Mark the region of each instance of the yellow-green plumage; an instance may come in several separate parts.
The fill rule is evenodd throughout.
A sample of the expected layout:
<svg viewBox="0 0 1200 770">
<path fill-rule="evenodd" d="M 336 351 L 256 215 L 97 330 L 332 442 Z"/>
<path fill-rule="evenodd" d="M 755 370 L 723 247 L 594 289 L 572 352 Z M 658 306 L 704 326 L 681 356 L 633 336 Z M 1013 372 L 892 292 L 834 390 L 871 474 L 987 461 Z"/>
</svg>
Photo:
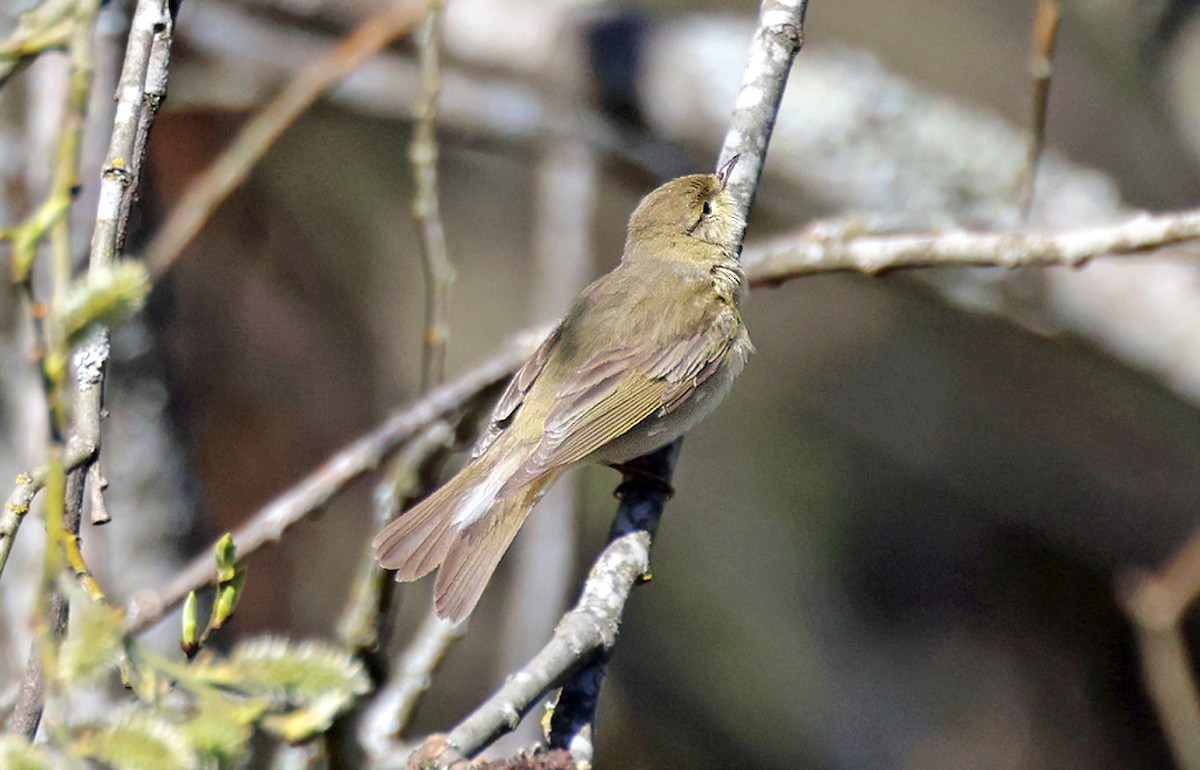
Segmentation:
<svg viewBox="0 0 1200 770">
<path fill-rule="evenodd" d="M 691 175 L 670 181 L 647 195 L 632 215 L 622 263 L 586 288 L 554 331 L 515 376 L 495 408 L 489 426 L 477 444 L 471 461 L 450 481 L 378 534 L 373 543 L 381 566 L 396 570 L 396 580 L 415 580 L 440 567 L 435 589 L 437 614 L 457 622 L 469 615 L 524 519 L 550 484 L 568 467 L 584 462 L 619 464 L 671 442 L 708 414 L 725 395 L 752 349 L 737 307 L 744 282 L 736 253 L 740 224 L 722 175 Z"/>
</svg>

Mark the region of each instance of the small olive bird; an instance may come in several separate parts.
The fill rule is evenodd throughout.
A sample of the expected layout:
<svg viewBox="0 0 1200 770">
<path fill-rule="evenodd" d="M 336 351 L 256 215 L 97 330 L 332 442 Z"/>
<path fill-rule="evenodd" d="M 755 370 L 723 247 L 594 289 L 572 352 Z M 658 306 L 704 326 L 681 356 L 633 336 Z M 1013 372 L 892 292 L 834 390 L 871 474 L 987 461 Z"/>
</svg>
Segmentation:
<svg viewBox="0 0 1200 770">
<path fill-rule="evenodd" d="M 737 155 L 716 174 L 689 175 L 669 181 L 643 197 L 630 219 L 622 261 L 617 267 L 585 288 L 561 322 L 516 374 L 501 397 L 466 466 L 433 494 L 383 529 L 372 542 L 379 562 L 401 581 L 413 581 L 440 567 L 434 590 L 437 615 L 456 623 L 468 617 L 529 511 L 565 469 L 585 462 L 619 465 L 672 442 L 709 414 L 724 397 L 753 349 L 738 309 L 744 281 L 737 250 L 742 224 L 726 185 Z"/>
</svg>

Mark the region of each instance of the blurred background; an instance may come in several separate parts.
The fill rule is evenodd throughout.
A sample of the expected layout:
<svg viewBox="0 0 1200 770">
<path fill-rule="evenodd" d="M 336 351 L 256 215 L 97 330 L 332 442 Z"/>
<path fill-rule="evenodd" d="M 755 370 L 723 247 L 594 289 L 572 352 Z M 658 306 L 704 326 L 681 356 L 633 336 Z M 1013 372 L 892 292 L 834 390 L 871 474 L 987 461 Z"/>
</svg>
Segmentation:
<svg viewBox="0 0 1200 770">
<path fill-rule="evenodd" d="M 687 438 L 654 554 L 654 580 L 634 593 L 600 708 L 598 766 L 629 768 L 1164 768 L 1172 763 L 1140 678 L 1133 635 L 1114 598 L 1120 575 L 1161 565 L 1199 523 L 1194 492 L 1200 487 L 1200 287 L 1190 248 L 1167 257 L 1111 259 L 1078 270 L 921 270 L 875 278 L 826 274 L 754 291 L 744 312 L 758 351 L 725 406 Z M 418 392 L 424 295 L 408 150 L 418 86 L 411 43 L 399 41 L 293 125 L 156 287 L 145 315 L 116 334 L 104 460 L 114 523 L 84 534 L 93 568 L 120 599 L 164 580 L 174 568 Z M 616 264 L 632 206 L 663 178 L 713 167 L 758 9 L 754 2 L 448 0 L 439 171 L 449 253 L 455 267 L 449 351 L 451 377 L 496 350 L 516 330 L 557 317 L 584 282 Z M 1033 0 L 811 0 L 803 49 L 770 152 L 747 243 L 824 218 L 883 217 L 890 227 L 1015 225 L 1012 186 L 1023 161 Z M 1134 210 L 1193 207 L 1200 198 L 1200 4 L 1191 0 L 1065 0 L 1049 112 L 1048 147 L 1029 222 L 1038 227 L 1077 227 L 1117 219 Z M 146 241 L 192 180 L 287 80 L 380 6 L 378 0 L 187 0 L 180 10 L 168 103 L 155 128 L 133 246 Z M 588 467 L 535 512 L 423 704 L 415 731 L 444 730 L 544 642 L 605 539 L 617 473 Z M 372 531 L 372 478 L 352 485 L 323 511 L 250 560 L 247 594 L 223 640 L 271 630 L 297 637 L 331 635 Z M 5 211 L 21 212 L 45 185 L 56 62 L 48 60 L 3 92 Z M 0 304 L 4 335 L 0 478 L 38 460 L 45 432 L 22 319 L 8 301 Z M 27 597 L 6 589 L 3 666 L 20 669 Z M 404 589 L 396 635 L 406 637 L 429 605 L 427 584 Z M 104 9 L 101 29 L 120 41 L 122 2 Z M 28 526 L 19 545 L 32 560 L 41 534 Z M 110 95 L 116 55 L 96 89 Z"/>
</svg>

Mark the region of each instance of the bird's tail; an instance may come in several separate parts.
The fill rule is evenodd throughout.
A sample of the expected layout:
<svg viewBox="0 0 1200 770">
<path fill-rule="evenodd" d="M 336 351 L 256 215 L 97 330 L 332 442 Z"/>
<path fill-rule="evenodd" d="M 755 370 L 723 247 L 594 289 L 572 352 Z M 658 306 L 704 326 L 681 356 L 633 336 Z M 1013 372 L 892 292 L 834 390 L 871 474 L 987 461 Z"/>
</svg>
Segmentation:
<svg viewBox="0 0 1200 770">
<path fill-rule="evenodd" d="M 474 608 L 495 569 L 530 510 L 559 472 L 553 471 L 497 499 L 498 494 L 512 473 L 502 464 L 489 463 L 486 455 L 471 463 L 426 499 L 383 529 L 372 542 L 381 567 L 395 570 L 395 578 L 400 581 L 416 580 L 441 566 L 435 586 L 435 606 L 439 616 L 455 623 L 465 619 Z"/>
</svg>

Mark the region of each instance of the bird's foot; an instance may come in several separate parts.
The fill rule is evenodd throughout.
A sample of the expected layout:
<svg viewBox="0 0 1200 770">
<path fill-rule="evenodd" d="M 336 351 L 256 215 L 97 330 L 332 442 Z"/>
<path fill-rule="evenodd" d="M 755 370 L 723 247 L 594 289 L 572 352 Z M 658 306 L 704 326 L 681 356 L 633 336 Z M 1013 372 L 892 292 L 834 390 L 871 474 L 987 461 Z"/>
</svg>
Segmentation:
<svg viewBox="0 0 1200 770">
<path fill-rule="evenodd" d="M 637 486 L 648 485 L 670 498 L 674 495 L 674 488 L 668 480 L 633 463 L 622 463 L 609 466 L 618 471 L 624 476 L 624 480 L 617 487 L 614 491 L 614 496 L 621 500 Z"/>
</svg>

